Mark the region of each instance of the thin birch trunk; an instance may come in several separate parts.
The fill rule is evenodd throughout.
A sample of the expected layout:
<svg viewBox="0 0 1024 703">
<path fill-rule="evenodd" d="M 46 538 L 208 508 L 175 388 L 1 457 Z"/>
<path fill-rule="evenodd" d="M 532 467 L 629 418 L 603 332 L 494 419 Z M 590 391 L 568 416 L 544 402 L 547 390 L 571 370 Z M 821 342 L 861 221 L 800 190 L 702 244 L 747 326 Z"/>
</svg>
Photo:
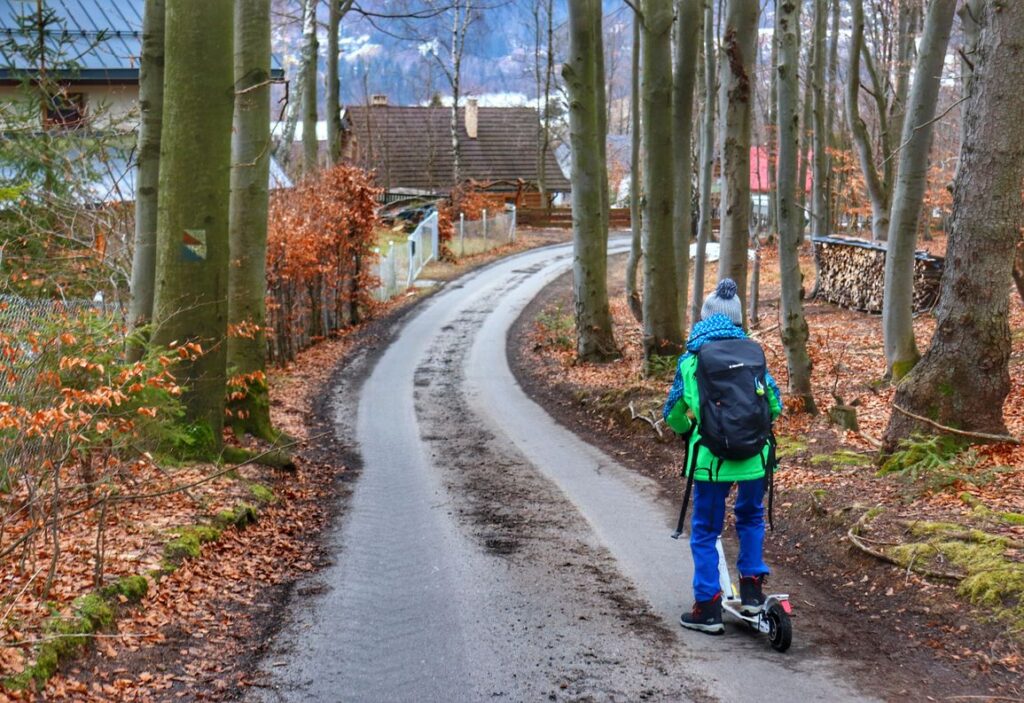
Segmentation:
<svg viewBox="0 0 1024 703">
<path fill-rule="evenodd" d="M 304 18 L 304 49 L 303 66 L 304 72 L 302 101 L 303 121 L 302 143 L 303 147 L 303 172 L 307 176 L 316 172 L 319 168 L 319 142 L 317 133 L 318 111 L 318 62 L 319 46 L 316 32 L 317 24 L 317 0 L 309 0 Z"/>
</svg>

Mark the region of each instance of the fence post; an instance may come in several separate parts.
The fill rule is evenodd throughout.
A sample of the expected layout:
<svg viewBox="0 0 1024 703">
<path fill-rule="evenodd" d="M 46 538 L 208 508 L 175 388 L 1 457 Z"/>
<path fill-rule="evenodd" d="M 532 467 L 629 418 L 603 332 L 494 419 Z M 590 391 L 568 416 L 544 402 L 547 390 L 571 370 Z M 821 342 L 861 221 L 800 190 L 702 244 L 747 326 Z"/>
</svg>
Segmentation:
<svg viewBox="0 0 1024 703">
<path fill-rule="evenodd" d="M 440 259 L 439 244 L 439 239 L 438 216 L 436 209 L 431 216 L 432 220 L 431 232 L 432 234 L 432 258 L 436 261 Z"/>
<path fill-rule="evenodd" d="M 487 236 L 487 210 L 483 208 L 482 213 L 482 222 L 483 238 L 486 242 Z"/>
<path fill-rule="evenodd" d="M 407 284 L 407 288 L 412 286 L 415 279 L 416 263 L 415 258 L 417 254 L 416 251 L 416 242 L 415 238 L 411 238 L 408 240 L 409 252 L 409 267 Z"/>
<path fill-rule="evenodd" d="M 459 236 L 460 250 L 460 257 L 464 256 L 464 232 L 465 218 L 464 213 L 460 212 Z"/>
<path fill-rule="evenodd" d="M 513 243 L 516 241 L 517 213 L 517 208 L 515 204 L 512 204 L 511 209 L 511 217 L 510 238 L 510 242 Z"/>
</svg>

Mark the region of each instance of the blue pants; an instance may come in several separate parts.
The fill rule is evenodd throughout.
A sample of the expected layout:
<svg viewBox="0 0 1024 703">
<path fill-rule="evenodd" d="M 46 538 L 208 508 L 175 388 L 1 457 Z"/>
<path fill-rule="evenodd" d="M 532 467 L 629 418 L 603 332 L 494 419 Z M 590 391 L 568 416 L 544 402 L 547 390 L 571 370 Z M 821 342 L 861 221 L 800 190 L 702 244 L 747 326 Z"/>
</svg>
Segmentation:
<svg viewBox="0 0 1024 703">
<path fill-rule="evenodd" d="M 690 543 L 694 565 L 693 588 L 696 602 L 711 600 L 720 590 L 718 559 L 716 541 L 722 531 L 725 514 L 726 500 L 733 484 L 728 482 L 712 482 L 695 480 L 693 486 L 693 498 Z M 737 482 L 738 491 L 734 509 L 736 528 L 740 545 L 737 566 L 740 576 L 756 576 L 769 573 L 769 569 L 763 560 L 763 541 L 765 529 L 763 500 L 765 488 L 764 478 Z"/>
</svg>

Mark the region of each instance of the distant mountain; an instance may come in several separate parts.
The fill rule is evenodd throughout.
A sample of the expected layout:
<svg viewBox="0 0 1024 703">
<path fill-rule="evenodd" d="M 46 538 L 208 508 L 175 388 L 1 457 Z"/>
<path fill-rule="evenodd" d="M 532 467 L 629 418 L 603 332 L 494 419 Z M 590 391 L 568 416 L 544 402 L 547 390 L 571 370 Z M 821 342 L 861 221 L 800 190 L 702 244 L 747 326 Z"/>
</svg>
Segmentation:
<svg viewBox="0 0 1024 703">
<path fill-rule="evenodd" d="M 352 11 L 342 24 L 341 88 L 343 101 L 350 104 L 366 102 L 371 95 L 384 93 L 392 104 L 415 104 L 427 102 L 435 95 L 451 96 L 450 86 L 433 52 L 438 52 L 447 65 L 450 60 L 446 46 L 450 46 L 452 18 L 448 11 L 428 20 L 370 17 Z M 537 95 L 534 68 L 535 41 L 532 8 L 535 0 L 478 0 L 473 4 L 484 9 L 476 10 L 467 37 L 462 69 L 462 94 L 481 96 L 483 104 L 525 104 Z M 286 14 L 294 19 L 296 3 L 279 1 L 273 50 L 289 65 L 289 75 L 297 63 L 301 45 L 301 28 L 297 21 L 284 22 Z M 367 13 L 400 14 L 403 8 L 422 8 L 430 5 L 427 0 L 364 0 L 359 4 Z M 605 0 L 606 26 L 618 24 L 629 49 L 627 28 L 632 20 L 631 11 L 621 0 Z M 566 49 L 567 0 L 555 0 L 556 61 Z M 623 76 L 628 80 L 628 57 L 621 61 Z M 320 74 L 322 81 L 326 66 L 321 57 Z M 326 40 L 321 29 L 321 53 Z M 322 10 L 321 22 L 326 24 L 326 11 Z"/>
</svg>

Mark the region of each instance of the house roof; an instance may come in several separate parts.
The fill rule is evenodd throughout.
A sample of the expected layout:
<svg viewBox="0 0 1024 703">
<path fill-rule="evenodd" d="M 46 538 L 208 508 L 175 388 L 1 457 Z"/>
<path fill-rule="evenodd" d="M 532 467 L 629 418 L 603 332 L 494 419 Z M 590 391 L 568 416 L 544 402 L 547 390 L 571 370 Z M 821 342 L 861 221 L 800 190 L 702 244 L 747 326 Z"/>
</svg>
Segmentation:
<svg viewBox="0 0 1024 703">
<path fill-rule="evenodd" d="M 76 67 L 74 79 L 84 82 L 138 82 L 144 0 L 45 0 L 45 7 L 54 13 L 56 20 L 46 31 L 47 44 L 56 57 L 52 63 L 73 63 Z M 0 0 L 0 80 L 16 80 L 22 72 L 36 69 L 22 53 L 11 47 L 11 41 L 24 37 L 18 17 L 34 13 L 36 5 L 22 0 Z M 276 79 L 284 76 L 277 57 L 272 57 L 272 73 Z"/>
<path fill-rule="evenodd" d="M 408 106 L 354 106 L 346 109 L 345 124 L 348 135 L 345 152 L 347 159 L 363 168 L 376 171 L 378 185 L 390 189 L 410 189 L 445 192 L 453 186 L 453 152 L 450 128 L 451 108 Z M 458 110 L 458 129 L 460 133 L 461 171 L 463 178 L 480 182 L 513 181 L 537 182 L 539 175 L 538 139 L 540 126 L 537 111 L 531 108 L 505 107 L 478 107 L 478 138 L 470 139 L 465 128 L 465 107 Z M 546 185 L 550 192 L 567 192 L 572 189 L 551 148 L 545 161 Z"/>
</svg>

